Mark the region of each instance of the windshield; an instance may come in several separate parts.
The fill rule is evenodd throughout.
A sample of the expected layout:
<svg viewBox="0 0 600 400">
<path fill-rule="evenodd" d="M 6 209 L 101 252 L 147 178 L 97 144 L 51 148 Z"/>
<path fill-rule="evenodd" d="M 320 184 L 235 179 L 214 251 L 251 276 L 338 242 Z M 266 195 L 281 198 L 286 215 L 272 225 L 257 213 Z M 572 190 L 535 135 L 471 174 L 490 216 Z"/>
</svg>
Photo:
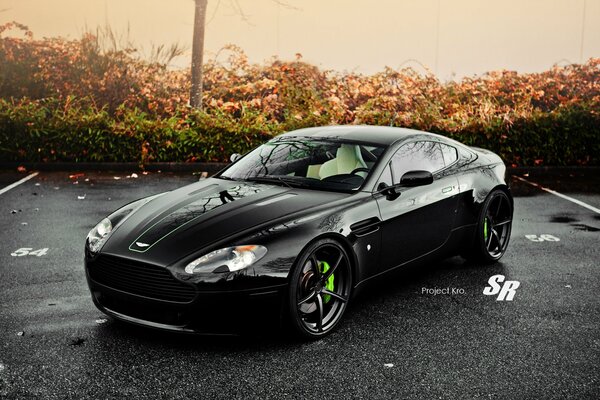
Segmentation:
<svg viewBox="0 0 600 400">
<path fill-rule="evenodd" d="M 344 191 L 355 191 L 359 189 L 386 147 L 356 142 L 327 140 L 328 139 L 296 138 L 285 137 L 272 140 L 252 151 L 217 177 L 224 179 L 243 180 L 263 182 L 271 182 L 277 184 L 323 190 Z"/>
</svg>

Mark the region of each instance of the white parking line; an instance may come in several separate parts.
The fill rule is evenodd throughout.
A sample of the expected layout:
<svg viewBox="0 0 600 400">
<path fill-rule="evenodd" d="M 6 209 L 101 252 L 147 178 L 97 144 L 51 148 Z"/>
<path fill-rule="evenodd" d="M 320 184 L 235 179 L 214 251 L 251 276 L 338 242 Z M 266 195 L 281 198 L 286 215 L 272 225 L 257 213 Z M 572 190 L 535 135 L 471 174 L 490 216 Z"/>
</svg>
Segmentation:
<svg viewBox="0 0 600 400">
<path fill-rule="evenodd" d="M 0 195 L 25 182 L 31 179 L 39 174 L 39 172 L 35 172 L 25 177 L 20 180 L 9 185 L 0 190 Z"/>
<path fill-rule="evenodd" d="M 534 182 L 529 181 L 519 176 L 513 175 L 516 178 L 526 183 L 536 187 L 542 190 L 574 203 L 595 212 L 596 213 L 600 214 L 600 209 L 599 209 L 581 201 L 566 195 L 560 193 L 548 188 L 542 186 Z"/>
</svg>

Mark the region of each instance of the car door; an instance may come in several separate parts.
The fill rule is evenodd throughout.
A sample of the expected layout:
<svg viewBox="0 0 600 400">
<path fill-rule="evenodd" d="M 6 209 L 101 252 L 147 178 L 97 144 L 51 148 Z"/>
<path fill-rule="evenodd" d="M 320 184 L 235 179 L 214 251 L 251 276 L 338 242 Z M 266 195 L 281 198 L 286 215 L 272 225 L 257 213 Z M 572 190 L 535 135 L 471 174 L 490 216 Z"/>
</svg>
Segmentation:
<svg viewBox="0 0 600 400">
<path fill-rule="evenodd" d="M 394 155 L 379 181 L 388 184 L 397 184 L 404 173 L 414 170 L 424 170 L 432 172 L 434 179 L 432 184 L 414 187 L 401 187 L 395 191 L 401 195 L 393 200 L 383 195 L 376 195 L 376 200 L 381 213 L 382 241 L 379 268 L 384 271 L 409 262 L 435 250 L 444 244 L 451 233 L 457 206 L 459 189 L 457 178 L 451 173 L 450 162 L 443 159 L 450 160 L 447 147 L 442 152 L 442 145 L 433 141 L 417 141 L 403 144 Z"/>
</svg>

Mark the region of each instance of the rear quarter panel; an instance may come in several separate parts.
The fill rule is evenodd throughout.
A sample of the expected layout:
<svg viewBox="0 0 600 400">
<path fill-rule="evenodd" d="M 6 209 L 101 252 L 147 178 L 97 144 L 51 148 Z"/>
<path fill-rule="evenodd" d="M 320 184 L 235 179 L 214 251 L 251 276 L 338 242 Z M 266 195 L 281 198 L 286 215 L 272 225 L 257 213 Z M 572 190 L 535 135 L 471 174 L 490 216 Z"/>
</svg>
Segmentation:
<svg viewBox="0 0 600 400">
<path fill-rule="evenodd" d="M 459 183 L 460 196 L 456 226 L 457 228 L 476 225 L 481 208 L 481 206 L 491 191 L 498 188 L 509 192 L 505 179 L 506 168 L 500 157 L 489 151 L 476 148 L 472 148 L 478 156 L 476 160 L 469 164 L 462 170 L 457 175 Z"/>
</svg>

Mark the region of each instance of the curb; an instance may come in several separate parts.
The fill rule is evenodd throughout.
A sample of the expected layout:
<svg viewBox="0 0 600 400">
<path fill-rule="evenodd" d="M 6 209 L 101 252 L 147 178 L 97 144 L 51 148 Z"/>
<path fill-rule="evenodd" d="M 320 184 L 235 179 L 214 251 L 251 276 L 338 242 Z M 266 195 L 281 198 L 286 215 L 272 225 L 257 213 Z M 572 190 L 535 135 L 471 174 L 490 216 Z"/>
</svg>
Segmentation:
<svg viewBox="0 0 600 400">
<path fill-rule="evenodd" d="M 600 166 L 536 166 L 532 167 L 507 167 L 507 175 L 521 175 L 528 174 L 531 176 L 535 176 L 562 177 L 570 175 L 580 175 L 585 174 L 596 175 L 600 175 Z"/>
<path fill-rule="evenodd" d="M 28 170 L 49 171 L 146 171 L 157 172 L 155 171 L 174 172 L 207 172 L 212 175 L 230 164 L 217 162 L 207 163 L 160 162 L 143 165 L 133 162 L 83 162 L 79 163 L 73 162 L 59 162 L 47 163 L 25 162 L 21 163 L 15 162 L 0 162 L 0 170 L 15 170 L 19 167 L 24 167 Z"/>
</svg>

